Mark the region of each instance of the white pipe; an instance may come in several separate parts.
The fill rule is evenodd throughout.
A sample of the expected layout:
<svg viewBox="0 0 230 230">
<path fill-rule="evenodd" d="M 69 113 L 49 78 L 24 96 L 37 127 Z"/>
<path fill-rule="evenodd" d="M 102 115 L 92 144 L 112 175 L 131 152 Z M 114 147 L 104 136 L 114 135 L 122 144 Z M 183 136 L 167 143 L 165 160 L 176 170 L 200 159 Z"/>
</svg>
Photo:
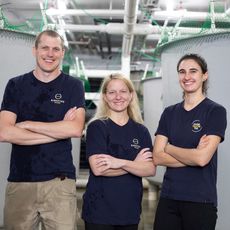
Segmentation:
<svg viewBox="0 0 230 230">
<path fill-rule="evenodd" d="M 130 55 L 133 39 L 133 34 L 134 26 L 136 23 L 137 15 L 136 17 L 137 5 L 137 0 L 131 0 L 133 1 L 127 0 L 125 2 L 125 6 L 124 25 L 124 32 L 122 50 L 122 55 L 126 56 Z"/>
<path fill-rule="evenodd" d="M 49 25 L 53 27 L 51 28 L 63 29 L 78 32 L 92 33 L 93 32 L 102 32 L 110 34 L 124 34 L 125 29 L 123 23 L 110 23 L 106 25 L 80 25 L 66 24 L 62 26 L 58 25 L 51 24 Z M 157 26 L 149 24 L 135 24 L 133 30 L 133 34 L 136 35 L 142 35 L 155 36 L 157 39 L 160 33 L 161 35 L 161 29 Z M 186 34 L 192 34 L 199 33 L 201 29 L 202 28 L 188 27 L 178 27 L 177 30 L 181 32 L 179 33 Z M 215 29 L 215 31 L 223 32 L 227 30 L 226 28 L 218 28 L 220 29 Z M 175 28 L 174 27 L 170 27 L 168 26 L 166 27 L 167 31 L 171 31 Z"/>
<path fill-rule="evenodd" d="M 72 16 L 86 16 L 99 17 L 108 18 L 112 17 L 121 18 L 124 16 L 125 12 L 124 10 L 120 10 L 114 9 L 113 10 L 109 9 L 102 10 L 98 9 L 90 9 L 84 10 L 70 9 L 62 10 L 52 9 L 48 9 L 45 11 L 47 16 L 59 16 L 57 15 L 65 16 L 67 15 Z M 137 14 L 138 18 L 141 14 L 141 11 L 137 11 Z M 132 1 L 134 0 L 130 0 Z"/>
<path fill-rule="evenodd" d="M 162 38 L 160 34 L 149 34 L 151 35 L 147 35 L 145 39 L 147 40 L 145 41 L 158 41 Z M 186 37 L 185 35 L 180 35 L 181 38 Z"/>
<path fill-rule="evenodd" d="M 74 31 L 79 32 L 84 32 L 88 33 L 95 32 L 106 32 L 105 26 L 107 26 L 102 24 L 98 25 L 78 25 L 70 24 L 66 24 L 62 26 L 58 24 L 54 25 L 56 24 L 49 24 L 49 26 L 52 26 L 50 27 L 58 29 L 62 28 L 66 30 Z"/>
<path fill-rule="evenodd" d="M 175 11 L 157 11 L 152 14 L 152 18 L 155 20 L 164 20 L 168 19 L 171 21 L 176 21 L 182 17 L 183 17 L 183 20 L 190 21 L 203 21 L 207 19 L 210 15 L 210 13 L 206 12 L 195 12 L 183 10 L 179 10 Z M 215 21 L 226 22 L 230 21 L 228 20 L 230 19 L 226 18 L 226 14 L 222 13 L 214 13 Z M 228 12 L 229 14 L 230 10 L 227 10 L 226 13 Z"/>
<path fill-rule="evenodd" d="M 108 18 L 112 17 L 121 18 L 124 16 L 125 12 L 124 10 L 119 10 L 115 9 L 111 10 L 105 9 L 106 10 L 94 9 L 81 10 L 73 9 L 58 10 L 56 9 L 48 9 L 44 12 L 49 16 L 56 16 L 60 15 L 64 16 L 68 15 L 73 16 L 86 16 L 90 15 L 92 16 Z M 202 21 L 200 20 L 205 20 L 209 16 L 209 12 L 195 12 L 183 10 L 178 10 L 176 11 L 156 11 L 152 14 L 152 18 L 155 20 L 164 20 L 169 19 L 172 21 L 177 21 L 182 15 L 184 20 L 189 20 L 187 21 L 195 20 Z M 224 19 L 226 15 L 230 16 L 230 8 L 225 11 L 225 13 L 215 13 L 215 17 L 216 21 L 228 21 L 228 19 Z M 137 10 L 137 17 L 139 18 L 141 15 L 141 11 Z M 132 3 L 133 0 L 131 0 Z"/>
<path fill-rule="evenodd" d="M 77 75 L 80 77 L 80 68 L 79 59 L 80 58 L 76 57 L 75 56 L 76 66 Z"/>
<path fill-rule="evenodd" d="M 127 56 L 122 55 L 124 56 L 121 56 L 121 69 L 122 75 L 123 73 L 125 77 L 130 78 L 130 64 L 131 60 L 130 55 L 125 55 Z"/>
<path fill-rule="evenodd" d="M 133 34 L 136 35 L 144 35 L 156 33 L 160 33 L 161 31 L 160 27 L 155 25 L 154 26 L 149 23 L 150 24 L 135 24 L 133 30 Z"/>
<path fill-rule="evenodd" d="M 180 38 L 185 38 L 189 36 L 191 36 L 197 34 L 197 35 L 201 32 L 201 28 L 192 28 L 182 27 L 178 27 L 177 29 L 177 33 L 178 31 L 180 35 Z M 146 36 L 146 40 L 150 41 L 152 40 L 156 41 L 154 40 L 159 40 L 161 36 L 158 34 L 150 34 Z M 226 31 L 230 32 L 230 27 L 229 29 L 223 28 L 224 29 L 220 28 L 222 29 L 215 29 L 215 33 L 219 33 L 226 32 Z M 168 27 L 168 32 L 173 31 L 173 28 L 175 27 Z M 214 33 L 212 31 L 212 30 L 207 30 L 206 34 Z"/>
<path fill-rule="evenodd" d="M 47 19 L 45 13 L 43 9 L 44 9 L 42 2 L 40 2 L 39 6 L 40 4 L 40 7 L 41 13 L 44 24 L 42 29 L 45 30 L 43 29 L 47 29 L 47 25 L 48 25 Z"/>
<path fill-rule="evenodd" d="M 80 64 L 82 71 L 83 74 L 85 79 L 88 80 L 88 75 L 86 73 L 85 67 L 83 62 L 81 59 Z"/>
<path fill-rule="evenodd" d="M 88 77 L 92 78 L 96 78 L 100 77 L 103 78 L 111 74 L 116 73 L 124 73 L 120 70 L 101 70 L 89 69 L 85 69 L 85 73 Z"/>
<path fill-rule="evenodd" d="M 68 24 L 62 25 L 56 24 L 58 25 L 53 24 L 49 24 L 50 27 L 53 28 L 59 29 L 62 28 L 66 30 L 78 32 L 92 33 L 93 32 L 99 32 L 111 34 L 125 34 L 125 24 L 123 23 L 107 23 L 109 24 L 91 25 L 80 25 Z M 133 35 L 143 35 L 155 33 L 159 33 L 160 31 L 159 27 L 158 26 L 154 26 L 150 24 L 135 24 L 133 27 Z"/>
<path fill-rule="evenodd" d="M 154 48 L 152 49 L 140 49 L 139 51 L 142 53 L 149 54 L 153 53 L 156 49 Z"/>
<path fill-rule="evenodd" d="M 150 24 L 135 24 L 135 19 L 138 13 L 136 13 L 131 21 L 125 21 L 125 24 L 119 23 L 109 23 L 106 25 L 73 25 L 71 24 L 63 26 L 63 29 L 75 31 L 81 31 L 86 33 L 89 32 L 94 32 L 96 31 L 101 32 L 105 32 L 111 34 L 122 34 L 126 33 L 126 39 L 124 38 L 125 42 L 123 42 L 125 49 L 125 53 L 130 54 L 129 48 L 132 41 L 130 38 L 134 35 L 149 35 L 145 38 L 149 40 L 155 39 L 153 40 L 158 40 L 161 32 L 160 28 L 158 26 L 154 26 Z M 129 74 L 130 70 L 130 56 L 125 57 L 123 54 L 122 59 L 122 70 L 85 70 L 86 75 L 92 77 L 104 77 L 114 72 L 127 73 Z M 184 20 L 205 20 L 209 13 L 197 12 L 184 12 L 183 17 Z M 161 12 L 155 12 L 152 18 L 156 20 L 162 19 L 163 20 L 168 19 L 173 20 L 177 20 L 182 17 L 177 11 L 175 15 L 169 15 L 169 11 L 165 15 L 161 13 L 163 15 L 157 14 Z M 189 34 L 199 33 L 201 28 L 196 28 L 178 27 L 177 29 L 180 33 Z M 133 4 L 126 9 L 131 16 L 133 12 L 133 7 L 136 8 L 136 0 L 131 0 L 133 1 L 126 0 L 126 7 L 128 3 L 128 5 Z M 230 14 L 230 9 L 228 9 L 225 14 L 215 14 L 216 21 L 227 21 L 226 14 Z M 221 32 L 226 31 L 226 29 L 218 29 L 217 31 Z M 169 30 L 173 30 L 175 27 L 165 27 Z M 59 25 L 52 25 L 57 27 L 58 29 Z M 128 13 L 125 17 L 130 15 Z M 127 37 L 129 38 L 127 41 Z M 126 18 L 129 19 L 129 17 Z"/>
<path fill-rule="evenodd" d="M 144 80 L 146 78 L 148 69 L 149 68 L 149 64 L 146 64 L 144 72 L 141 80 Z"/>
<path fill-rule="evenodd" d="M 4 22 L 2 13 L 2 9 L 0 6 L 0 29 L 3 29 L 4 27 Z"/>
<path fill-rule="evenodd" d="M 100 98 L 100 94 L 98 93 L 89 92 L 85 92 L 85 98 L 88 100 L 98 101 Z"/>
<path fill-rule="evenodd" d="M 167 24 L 168 24 L 168 19 L 166 19 L 162 28 L 160 38 L 158 41 L 158 43 L 161 43 L 161 40 L 165 32 Z"/>
<path fill-rule="evenodd" d="M 162 36 L 158 33 L 159 34 L 153 34 L 147 35 L 145 39 L 147 40 L 151 40 L 156 41 L 160 39 L 161 37 Z"/>
<path fill-rule="evenodd" d="M 230 8 L 228 8 L 225 12 L 226 15 L 229 16 L 230 16 Z"/>
<path fill-rule="evenodd" d="M 215 1 L 211 0 L 210 4 L 211 14 L 211 28 L 214 33 L 215 30 L 215 26 L 216 28 L 215 23 L 215 17 L 214 6 L 214 2 Z"/>
<path fill-rule="evenodd" d="M 137 18 L 138 0 L 126 0 L 125 2 L 125 6 L 124 25 L 124 31 L 122 47 L 122 48 L 121 69 L 125 76 L 129 78 L 130 76 L 130 54 L 132 49 L 134 34 L 133 35 L 134 26 L 136 23 Z"/>
<path fill-rule="evenodd" d="M 104 10 L 98 9 L 88 9 L 84 10 L 72 9 L 62 9 L 64 10 L 56 9 L 48 9 L 44 12 L 49 16 L 57 16 L 59 15 L 64 16 L 68 15 L 73 16 L 86 16 L 90 15 L 92 16 L 108 18 L 112 17 L 121 18 L 124 16 L 125 11 L 124 10 L 112 9 L 114 10 L 108 9 L 102 9 Z M 155 11 L 152 15 L 153 19 L 156 20 L 165 20 L 168 18 L 174 20 L 178 20 L 183 14 L 184 19 L 187 20 L 204 20 L 208 17 L 209 13 L 205 12 L 195 12 L 183 10 L 180 10 L 176 11 Z M 225 15 L 230 15 L 230 8 L 228 8 L 225 12 L 225 14 L 221 13 L 215 13 L 215 18 L 219 18 L 217 19 L 222 21 Z M 140 17 L 142 13 L 138 9 L 137 14 L 138 19 Z"/>
</svg>

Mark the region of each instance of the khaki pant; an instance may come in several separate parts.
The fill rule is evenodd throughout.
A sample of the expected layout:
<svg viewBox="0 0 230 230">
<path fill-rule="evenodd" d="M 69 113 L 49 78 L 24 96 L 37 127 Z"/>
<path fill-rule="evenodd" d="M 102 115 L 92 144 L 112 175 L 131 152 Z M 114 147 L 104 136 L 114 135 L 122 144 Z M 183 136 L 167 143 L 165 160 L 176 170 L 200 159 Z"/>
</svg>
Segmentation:
<svg viewBox="0 0 230 230">
<path fill-rule="evenodd" d="M 7 184 L 5 201 L 4 216 L 4 226 L 6 230 L 37 230 L 40 222 L 43 230 L 76 230 L 77 209 L 76 188 L 76 184 L 74 180 L 68 179 L 61 180 L 60 178 L 56 178 L 45 182 L 34 182 L 30 183 L 18 182 L 20 183 L 10 182 Z"/>
</svg>

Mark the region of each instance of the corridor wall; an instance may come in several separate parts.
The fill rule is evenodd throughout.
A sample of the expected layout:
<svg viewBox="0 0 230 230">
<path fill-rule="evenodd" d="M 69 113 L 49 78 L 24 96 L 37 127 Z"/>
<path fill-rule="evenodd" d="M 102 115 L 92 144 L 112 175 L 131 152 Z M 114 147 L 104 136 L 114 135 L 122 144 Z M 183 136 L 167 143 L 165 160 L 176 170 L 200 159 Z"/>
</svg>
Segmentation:
<svg viewBox="0 0 230 230">
<path fill-rule="evenodd" d="M 208 97 L 221 104 L 227 109 L 227 115 L 228 123 L 230 120 L 230 105 L 229 100 L 230 94 L 229 85 L 230 87 L 229 66 L 230 40 L 230 33 L 219 33 L 221 34 L 207 35 L 185 39 L 176 41 L 164 46 L 161 53 L 162 71 L 162 81 L 163 107 L 173 104 L 182 100 L 182 92 L 179 85 L 176 67 L 177 63 L 181 56 L 187 53 L 197 53 L 204 57 L 207 62 L 209 70 L 209 82 Z M 230 173 L 230 169 L 229 165 L 230 159 L 229 149 L 230 143 L 230 133 L 229 128 L 227 128 L 224 142 L 220 144 L 218 152 L 218 186 L 217 184 L 218 192 L 218 218 L 216 230 L 229 230 L 229 221 L 230 201 L 229 197 L 230 185 L 227 178 Z"/>
<path fill-rule="evenodd" d="M 157 130 L 159 120 L 162 112 L 163 112 L 163 108 L 162 87 L 162 78 L 160 77 L 149 77 L 142 81 L 143 87 L 143 97 L 144 119 L 144 123 L 145 125 L 148 129 L 151 135 L 153 141 L 154 143 L 156 128 Z M 163 176 L 165 171 L 165 167 L 161 166 L 158 166 L 157 169 L 156 175 L 153 177 L 149 177 L 148 180 L 151 186 L 152 185 L 159 185 L 161 184 L 163 180 Z"/>
<path fill-rule="evenodd" d="M 32 47 L 34 39 L 34 36 L 5 30 L 0 30 L 0 64 L 1 68 L 0 75 L 0 102 L 2 99 L 5 87 L 9 79 L 18 75 L 25 72 L 29 71 L 33 68 L 34 64 L 34 59 L 32 55 Z M 1 154 L 0 155 L 0 226 L 4 225 L 3 224 L 3 209 L 4 205 L 5 189 L 9 172 L 10 157 L 11 145 L 7 143 L 0 143 Z"/>
</svg>

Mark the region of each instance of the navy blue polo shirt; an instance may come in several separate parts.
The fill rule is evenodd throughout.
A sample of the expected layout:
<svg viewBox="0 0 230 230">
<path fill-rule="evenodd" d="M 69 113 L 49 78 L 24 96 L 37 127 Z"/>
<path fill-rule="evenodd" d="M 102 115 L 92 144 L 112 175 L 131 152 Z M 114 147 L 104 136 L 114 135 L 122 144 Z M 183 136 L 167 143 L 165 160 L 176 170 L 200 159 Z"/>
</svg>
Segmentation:
<svg viewBox="0 0 230 230">
<path fill-rule="evenodd" d="M 138 224 L 140 219 L 142 194 L 143 190 L 142 183 L 142 178 L 129 173 L 125 175 L 112 177 L 96 176 L 90 170 L 90 175 L 85 194 L 83 197 L 83 203 L 82 218 L 87 222 L 97 224 L 120 225 Z M 120 126 L 115 123 L 112 120 L 108 119 L 106 120 L 96 120 L 89 124 L 87 131 L 86 147 L 87 155 L 88 157 L 94 154 L 102 153 L 111 155 L 115 157 L 130 160 L 134 160 L 142 148 L 152 148 L 152 144 L 151 137 L 146 127 L 130 119 L 126 125 Z"/>
<path fill-rule="evenodd" d="M 160 119 L 158 128 L 155 134 L 163 135 L 167 137 L 170 144 L 184 148 L 196 148 L 200 139 L 204 134 L 209 135 L 216 135 L 220 137 L 222 142 L 224 139 L 225 131 L 227 123 L 226 118 L 226 111 L 224 107 L 207 98 L 205 98 L 202 102 L 190 111 L 186 111 L 183 106 L 183 102 L 169 107 L 165 109 Z M 167 167 L 162 186 L 161 197 L 171 199 L 197 202 L 212 203 L 216 206 L 217 204 L 217 191 L 216 187 L 217 177 L 217 149 L 210 161 L 205 167 L 194 166 L 190 166 L 175 168 Z"/>
<path fill-rule="evenodd" d="M 60 74 L 57 78 L 50 82 L 46 83 L 42 82 L 35 78 L 32 72 L 30 72 L 23 75 L 10 79 L 6 87 L 3 100 L 1 107 L 1 110 L 11 111 L 17 115 L 17 122 L 20 122 L 28 120 L 32 121 L 53 122 L 63 120 L 65 113 L 72 107 L 84 107 L 84 92 L 82 82 L 78 79 L 72 77 L 63 73 Z M 64 174 L 70 178 L 75 179 L 75 169 L 72 158 L 71 149 L 72 151 L 71 139 L 69 138 L 46 144 L 26 146 L 13 144 L 12 147 L 10 167 L 10 173 L 7 181 L 16 182 L 23 182 L 44 181 L 52 179 L 60 174 Z"/>
</svg>

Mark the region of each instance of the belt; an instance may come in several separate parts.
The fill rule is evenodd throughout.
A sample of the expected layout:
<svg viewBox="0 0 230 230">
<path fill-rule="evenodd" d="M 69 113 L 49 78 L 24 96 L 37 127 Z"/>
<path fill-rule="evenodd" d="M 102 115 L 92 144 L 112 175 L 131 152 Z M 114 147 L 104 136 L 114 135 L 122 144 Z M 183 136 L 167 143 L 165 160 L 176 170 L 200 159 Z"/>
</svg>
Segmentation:
<svg viewBox="0 0 230 230">
<path fill-rule="evenodd" d="M 61 181 L 66 179 L 68 177 L 64 175 L 57 175 L 57 179 L 58 177 Z"/>
</svg>

